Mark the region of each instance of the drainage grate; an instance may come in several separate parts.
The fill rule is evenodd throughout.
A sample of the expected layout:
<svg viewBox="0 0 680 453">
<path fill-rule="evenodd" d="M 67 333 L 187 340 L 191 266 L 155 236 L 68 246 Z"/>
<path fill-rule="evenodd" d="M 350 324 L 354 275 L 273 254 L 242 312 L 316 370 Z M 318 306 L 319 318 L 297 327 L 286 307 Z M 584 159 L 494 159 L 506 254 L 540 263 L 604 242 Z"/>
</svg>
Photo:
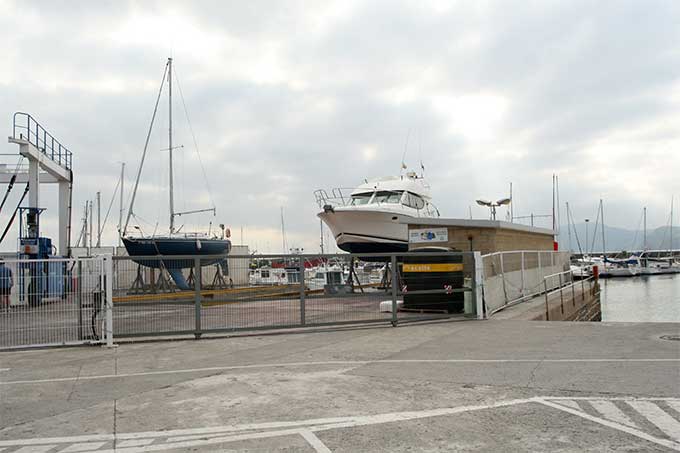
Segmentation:
<svg viewBox="0 0 680 453">
<path fill-rule="evenodd" d="M 660 339 L 674 341 L 680 341 L 680 335 L 664 335 L 660 336 Z"/>
</svg>

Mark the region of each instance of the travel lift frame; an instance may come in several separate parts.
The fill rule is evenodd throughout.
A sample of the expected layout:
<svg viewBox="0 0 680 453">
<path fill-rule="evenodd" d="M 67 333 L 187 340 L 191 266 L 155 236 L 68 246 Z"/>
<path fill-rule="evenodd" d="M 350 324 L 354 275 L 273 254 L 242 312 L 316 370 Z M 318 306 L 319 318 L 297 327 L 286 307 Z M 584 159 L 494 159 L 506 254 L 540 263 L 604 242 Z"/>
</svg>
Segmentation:
<svg viewBox="0 0 680 453">
<path fill-rule="evenodd" d="M 19 256 L 25 259 L 44 259 L 54 256 L 51 240 L 40 236 L 39 217 L 44 208 L 40 208 L 40 183 L 58 183 L 58 252 L 65 257 L 70 257 L 71 206 L 73 175 L 71 168 L 72 160 L 71 152 L 46 131 L 30 114 L 16 111 L 13 118 L 13 135 L 8 138 L 8 142 L 19 145 L 19 154 L 28 160 L 28 171 L 20 171 L 18 166 L 16 172 L 0 171 L 0 183 L 10 183 L 14 178 L 14 183 L 28 183 L 29 199 L 28 206 L 19 208 L 20 213 Z M 20 283 L 20 300 L 28 292 L 31 305 L 41 302 L 42 298 L 48 296 L 48 288 L 53 289 L 62 288 L 50 296 L 63 294 L 63 279 L 65 269 L 52 269 L 51 265 L 42 266 L 32 263 L 28 263 L 20 269 L 19 282 L 28 277 L 27 287 Z M 58 267 L 63 268 L 63 262 L 54 262 Z"/>
</svg>

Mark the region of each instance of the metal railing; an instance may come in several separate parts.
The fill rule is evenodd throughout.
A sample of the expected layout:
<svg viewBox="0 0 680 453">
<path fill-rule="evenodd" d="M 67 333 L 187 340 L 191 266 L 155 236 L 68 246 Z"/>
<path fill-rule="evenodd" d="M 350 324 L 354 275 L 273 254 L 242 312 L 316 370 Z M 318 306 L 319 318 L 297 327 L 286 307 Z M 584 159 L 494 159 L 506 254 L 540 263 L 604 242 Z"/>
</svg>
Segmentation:
<svg viewBox="0 0 680 453">
<path fill-rule="evenodd" d="M 544 291 L 544 277 L 564 271 L 569 268 L 570 253 L 566 252 L 540 251 L 508 251 L 506 252 L 496 252 L 482 256 L 484 295 L 484 300 L 487 316 L 514 305 L 541 295 Z"/>
<path fill-rule="evenodd" d="M 52 160 L 67 169 L 71 169 L 72 163 L 72 153 L 41 126 L 30 114 L 22 112 L 16 112 L 13 117 L 13 139 L 26 140 L 33 145 Z"/>
<path fill-rule="evenodd" d="M 584 302 L 586 295 L 586 281 L 588 286 L 588 294 L 592 296 L 595 286 L 595 278 L 592 276 L 578 281 L 574 280 L 574 275 L 572 270 L 557 273 L 544 277 L 545 313 L 546 321 L 550 321 L 550 314 L 549 304 L 550 296 L 559 292 L 560 298 L 560 304 L 561 314 L 564 315 L 565 292 L 568 301 L 570 292 L 571 296 L 572 307 L 576 307 L 576 286 L 581 285 L 581 297 Z"/>
</svg>

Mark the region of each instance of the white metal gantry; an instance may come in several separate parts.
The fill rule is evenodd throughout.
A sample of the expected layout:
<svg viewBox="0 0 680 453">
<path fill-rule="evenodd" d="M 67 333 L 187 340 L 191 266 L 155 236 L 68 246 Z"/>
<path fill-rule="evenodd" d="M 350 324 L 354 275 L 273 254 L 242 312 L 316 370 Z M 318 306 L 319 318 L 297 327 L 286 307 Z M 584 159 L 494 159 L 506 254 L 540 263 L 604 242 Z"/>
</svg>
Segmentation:
<svg viewBox="0 0 680 453">
<path fill-rule="evenodd" d="M 40 208 L 40 185 L 47 183 L 58 183 L 58 239 L 57 246 L 59 255 L 65 256 L 69 253 L 70 241 L 70 215 L 72 182 L 71 159 L 71 153 L 42 128 L 30 115 L 21 113 L 15 114 L 13 136 L 8 137 L 8 142 L 19 145 L 19 154 L 28 160 L 28 170 L 22 169 L 13 170 L 4 166 L 0 166 L 0 183 L 9 183 L 13 175 L 16 175 L 15 183 L 29 183 L 29 194 L 28 208 Z M 20 123 L 16 123 L 18 115 Z"/>
</svg>

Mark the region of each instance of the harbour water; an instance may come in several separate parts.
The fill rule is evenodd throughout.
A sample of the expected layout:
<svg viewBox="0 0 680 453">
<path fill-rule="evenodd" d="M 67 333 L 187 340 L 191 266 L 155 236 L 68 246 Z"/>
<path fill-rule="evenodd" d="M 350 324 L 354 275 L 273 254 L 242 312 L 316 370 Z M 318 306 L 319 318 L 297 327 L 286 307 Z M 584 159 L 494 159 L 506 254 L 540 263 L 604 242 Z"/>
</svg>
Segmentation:
<svg viewBox="0 0 680 453">
<path fill-rule="evenodd" d="M 601 279 L 601 304 L 603 321 L 620 322 L 680 322 L 680 274 L 673 274 L 669 275 L 649 276 L 621 279 Z"/>
</svg>

